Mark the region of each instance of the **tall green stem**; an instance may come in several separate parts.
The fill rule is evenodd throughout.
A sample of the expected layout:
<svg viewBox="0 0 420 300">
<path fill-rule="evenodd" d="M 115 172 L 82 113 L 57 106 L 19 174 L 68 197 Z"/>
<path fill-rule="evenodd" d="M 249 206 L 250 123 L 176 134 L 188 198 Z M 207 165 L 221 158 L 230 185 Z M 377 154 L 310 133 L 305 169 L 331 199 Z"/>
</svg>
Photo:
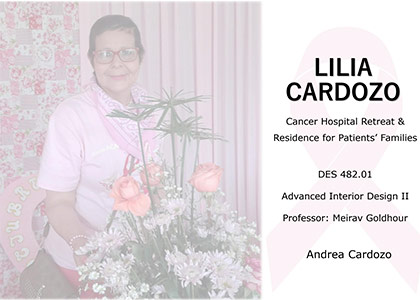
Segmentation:
<svg viewBox="0 0 420 300">
<path fill-rule="evenodd" d="M 156 252 L 159 257 L 161 262 L 164 263 L 166 262 L 165 258 L 162 255 L 160 251 L 160 249 L 155 239 L 152 236 L 152 241 L 155 248 Z M 165 271 L 168 276 L 169 276 L 169 273 L 166 267 L 161 268 Z"/>
<path fill-rule="evenodd" d="M 181 160 L 181 174 L 180 183 L 180 187 L 183 188 L 184 172 L 184 168 L 185 156 L 186 152 L 187 140 L 186 136 L 184 136 L 183 149 Z M 183 195 L 183 189 L 181 192 L 181 198 Z"/>
<path fill-rule="evenodd" d="M 184 227 L 183 225 L 181 216 L 178 216 L 178 228 L 181 235 L 184 241 L 184 244 L 187 245 L 188 243 L 185 232 Z"/>
<path fill-rule="evenodd" d="M 175 135 L 173 131 L 174 121 L 174 112 L 171 112 L 171 137 L 172 149 L 173 161 L 174 179 L 174 183 L 177 187 L 177 169 L 176 158 Z"/>
<path fill-rule="evenodd" d="M 149 238 L 149 233 L 144 226 L 142 218 L 139 215 L 138 217 L 139 223 L 141 227 L 142 232 L 145 239 L 145 243 L 147 243 L 150 237 Z"/>
<path fill-rule="evenodd" d="M 118 211 L 114 210 L 111 215 L 110 219 L 106 227 L 106 231 L 107 233 L 110 228 L 112 224 L 114 219 L 117 212 Z"/>
<path fill-rule="evenodd" d="M 193 219 L 194 213 L 194 188 L 192 185 L 191 199 L 191 203 L 190 220 L 190 233 L 191 237 L 194 229 L 194 227 L 193 229 L 194 223 Z M 194 171 L 198 163 L 198 158 L 200 141 L 201 140 L 197 139 L 197 144 L 195 158 L 194 167 Z"/>
<path fill-rule="evenodd" d="M 135 219 L 131 212 L 127 212 L 126 214 L 127 220 L 129 224 L 132 228 L 134 232 L 139 243 L 143 243 L 143 242 L 140 236 L 136 223 Z"/>
<path fill-rule="evenodd" d="M 195 155 L 194 168 L 198 165 L 199 149 L 200 144 L 200 140 L 198 138 L 197 141 L 196 151 Z"/>
<path fill-rule="evenodd" d="M 153 212 L 155 212 L 155 207 L 153 199 L 153 195 L 149 181 L 149 176 L 146 164 L 146 162 L 144 150 L 142 135 L 140 126 L 140 122 L 138 120 L 137 124 L 139 136 L 139 140 L 140 144 L 141 152 L 143 163 L 144 171 L 146 179 L 147 187 L 148 187 L 149 195 Z"/>
</svg>

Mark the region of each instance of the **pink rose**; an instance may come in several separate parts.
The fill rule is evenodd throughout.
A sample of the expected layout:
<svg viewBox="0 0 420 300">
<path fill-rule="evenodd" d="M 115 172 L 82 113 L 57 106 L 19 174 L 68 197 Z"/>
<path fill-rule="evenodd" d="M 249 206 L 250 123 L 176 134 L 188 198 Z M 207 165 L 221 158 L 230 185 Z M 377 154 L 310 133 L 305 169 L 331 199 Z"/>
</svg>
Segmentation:
<svg viewBox="0 0 420 300">
<path fill-rule="evenodd" d="M 6 2 L 4 5 L 4 7 L 6 10 L 7 11 L 13 12 L 17 6 L 17 2 Z"/>
<path fill-rule="evenodd" d="M 40 15 L 31 14 L 28 19 L 29 19 L 29 28 L 32 29 L 42 29 L 42 16 Z"/>
<path fill-rule="evenodd" d="M 252 268 L 254 272 L 260 273 L 261 271 L 261 263 L 259 258 L 246 257 L 246 263 Z"/>
<path fill-rule="evenodd" d="M 74 3 L 69 2 L 65 2 L 67 3 L 64 3 L 64 12 L 68 14 L 74 13 L 77 12 L 77 8 L 76 8 Z"/>
<path fill-rule="evenodd" d="M 37 145 L 36 146 L 36 152 L 37 156 L 41 156 L 43 151 L 43 144 L 39 144 Z"/>
<path fill-rule="evenodd" d="M 250 281 L 246 282 L 246 286 L 251 290 L 256 291 L 261 294 L 261 263 L 259 258 L 255 258 L 247 257 L 246 262 L 252 269 L 253 270 L 252 275 L 254 277 L 252 281 Z"/>
<path fill-rule="evenodd" d="M 150 186 L 155 186 L 159 184 L 163 176 L 163 171 L 161 166 L 157 164 L 153 163 L 146 164 L 146 168 Z M 147 184 L 146 175 L 144 171 L 144 169 L 140 174 L 141 179 L 143 183 L 143 184 Z"/>
<path fill-rule="evenodd" d="M 22 84 L 24 88 L 28 88 L 32 87 L 33 83 L 33 79 L 28 77 L 24 77 L 22 83 Z"/>
<path fill-rule="evenodd" d="M 11 115 L 7 116 L 4 116 L 0 118 L 1 131 L 0 132 L 3 133 L 11 133 L 19 127 L 19 122 L 18 115 Z"/>
<path fill-rule="evenodd" d="M 200 192 L 215 192 L 218 188 L 221 178 L 223 171 L 223 169 L 216 165 L 212 163 L 206 163 L 198 165 L 189 182 L 192 185 Z"/>
<path fill-rule="evenodd" d="M 2 163 L 4 164 L 0 164 L 0 170 L 2 174 L 4 174 L 5 181 L 6 179 L 11 180 L 12 177 L 14 177 L 15 173 L 15 170 L 11 167 L 10 163 Z M 3 185 L 6 186 L 8 185 Z M 9 181 L 11 182 L 13 181 Z"/>
<path fill-rule="evenodd" d="M 44 81 L 35 81 L 34 86 L 34 90 L 36 95 L 40 95 L 45 94 L 45 90 L 46 86 Z"/>
<path fill-rule="evenodd" d="M 24 132 L 20 131 L 21 132 L 15 132 L 15 143 L 19 143 L 23 142 L 26 136 Z"/>
<path fill-rule="evenodd" d="M 110 195 L 115 200 L 113 210 L 117 210 L 128 211 L 132 212 L 135 216 L 144 216 L 150 208 L 151 203 L 150 198 L 146 195 L 140 192 L 140 186 L 138 182 L 134 180 L 131 176 L 122 176 L 114 182 Z"/>
<path fill-rule="evenodd" d="M 62 67 L 67 65 L 71 63 L 71 54 L 69 49 L 65 50 L 57 50 L 55 53 L 55 64 L 56 68 Z M 54 34 L 52 34 L 51 37 L 54 37 Z M 53 43 L 56 44 L 56 42 Z"/>
<path fill-rule="evenodd" d="M 70 67 L 68 68 L 67 69 L 67 78 L 78 79 L 80 74 L 79 69 L 78 67 Z"/>
<path fill-rule="evenodd" d="M 10 72 L 10 76 L 13 80 L 17 80 L 22 76 L 23 72 L 21 68 L 15 67 L 13 68 L 11 68 Z"/>
</svg>

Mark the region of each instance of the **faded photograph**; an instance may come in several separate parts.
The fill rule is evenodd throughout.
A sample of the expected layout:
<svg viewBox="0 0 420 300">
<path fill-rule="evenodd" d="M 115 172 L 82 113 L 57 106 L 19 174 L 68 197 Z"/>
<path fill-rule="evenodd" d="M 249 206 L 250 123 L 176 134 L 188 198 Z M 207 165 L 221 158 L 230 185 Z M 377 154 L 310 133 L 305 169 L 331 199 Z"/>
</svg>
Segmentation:
<svg viewBox="0 0 420 300">
<path fill-rule="evenodd" d="M 0 283 L 0 298 L 121 298 L 128 299 L 151 298 L 261 298 L 260 218 L 260 4 L 252 2 L 91 2 L 0 2 L 0 171 L 0 268 L 4 278 Z"/>
</svg>

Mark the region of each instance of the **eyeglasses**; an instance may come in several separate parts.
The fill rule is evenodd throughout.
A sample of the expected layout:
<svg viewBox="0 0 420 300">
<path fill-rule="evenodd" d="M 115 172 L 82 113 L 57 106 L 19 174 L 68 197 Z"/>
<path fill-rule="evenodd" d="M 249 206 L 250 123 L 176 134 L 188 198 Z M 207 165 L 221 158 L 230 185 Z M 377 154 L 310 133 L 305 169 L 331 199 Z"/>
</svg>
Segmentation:
<svg viewBox="0 0 420 300">
<path fill-rule="evenodd" d="M 133 61 L 138 57 L 138 53 L 139 49 L 137 48 L 127 48 L 117 51 L 113 51 L 109 49 L 96 51 L 93 52 L 95 60 L 99 63 L 102 64 L 108 64 L 112 62 L 113 62 L 115 54 L 119 54 L 118 55 L 121 61 L 125 62 L 129 62 Z"/>
</svg>

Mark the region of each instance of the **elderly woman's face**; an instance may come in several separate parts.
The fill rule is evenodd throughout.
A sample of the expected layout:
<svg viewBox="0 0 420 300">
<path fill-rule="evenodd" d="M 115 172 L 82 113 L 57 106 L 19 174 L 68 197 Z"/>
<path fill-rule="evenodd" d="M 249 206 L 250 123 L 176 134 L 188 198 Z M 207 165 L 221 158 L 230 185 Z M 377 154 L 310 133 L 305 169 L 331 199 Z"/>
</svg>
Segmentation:
<svg viewBox="0 0 420 300">
<path fill-rule="evenodd" d="M 98 83 L 106 93 L 114 99 L 124 104 L 131 102 L 131 87 L 136 81 L 138 77 L 140 67 L 138 54 L 133 61 L 125 62 L 120 59 L 119 55 L 115 53 L 112 61 L 108 63 L 100 63 L 98 58 L 93 57 L 93 65 L 96 77 Z M 95 52 L 95 57 L 100 50 L 110 50 L 117 52 L 123 49 L 130 49 L 135 48 L 135 40 L 133 35 L 130 31 L 124 30 L 115 30 L 111 31 L 106 31 L 96 37 Z"/>
</svg>

